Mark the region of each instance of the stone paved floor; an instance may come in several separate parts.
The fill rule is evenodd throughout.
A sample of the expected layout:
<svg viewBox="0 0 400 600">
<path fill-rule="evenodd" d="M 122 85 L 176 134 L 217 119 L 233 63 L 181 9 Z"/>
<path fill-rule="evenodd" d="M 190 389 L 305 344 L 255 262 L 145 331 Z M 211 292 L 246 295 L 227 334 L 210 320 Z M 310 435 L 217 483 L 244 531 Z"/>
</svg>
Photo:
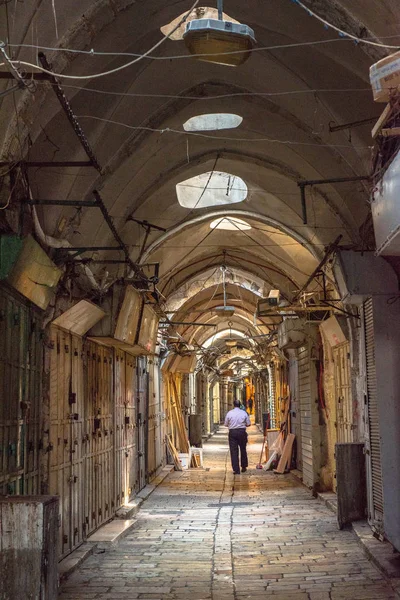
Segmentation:
<svg viewBox="0 0 400 600">
<path fill-rule="evenodd" d="M 205 470 L 172 473 L 142 506 L 135 529 L 112 551 L 93 555 L 64 583 L 59 600 L 138 600 L 236 600 L 270 598 L 274 600 L 357 600 L 398 598 L 384 578 L 366 557 L 351 531 L 339 531 L 332 513 L 289 475 L 280 476 L 255 469 L 260 451 L 260 437 L 253 426 L 249 438 L 250 470 L 238 477 L 231 474 L 226 432 L 222 429 L 205 446 Z"/>
</svg>

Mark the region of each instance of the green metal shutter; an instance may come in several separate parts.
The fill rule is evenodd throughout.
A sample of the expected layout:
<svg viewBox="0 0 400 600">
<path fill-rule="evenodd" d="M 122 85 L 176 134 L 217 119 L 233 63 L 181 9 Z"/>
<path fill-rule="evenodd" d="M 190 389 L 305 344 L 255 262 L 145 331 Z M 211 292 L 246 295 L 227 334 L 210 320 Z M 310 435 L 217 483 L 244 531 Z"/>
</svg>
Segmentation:
<svg viewBox="0 0 400 600">
<path fill-rule="evenodd" d="M 41 386 L 43 368 L 42 357 L 43 345 L 40 312 L 5 284 L 0 284 L 0 494 L 40 494 L 39 477 Z"/>
</svg>

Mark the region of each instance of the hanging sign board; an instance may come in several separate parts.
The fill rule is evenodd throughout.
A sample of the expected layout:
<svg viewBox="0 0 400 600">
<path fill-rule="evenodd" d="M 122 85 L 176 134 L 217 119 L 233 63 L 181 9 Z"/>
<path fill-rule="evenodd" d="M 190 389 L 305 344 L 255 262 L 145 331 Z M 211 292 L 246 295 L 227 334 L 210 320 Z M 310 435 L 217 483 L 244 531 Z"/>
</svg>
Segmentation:
<svg viewBox="0 0 400 600">
<path fill-rule="evenodd" d="M 337 319 L 333 314 L 331 317 L 319 324 L 319 326 L 331 347 L 333 347 L 347 341 L 345 336 Z"/>
<path fill-rule="evenodd" d="M 8 276 L 8 281 L 11 286 L 37 306 L 44 310 L 46 309 L 50 301 L 54 296 L 62 272 L 51 260 L 41 247 L 32 236 L 28 236 L 23 241 L 22 247 L 14 264 Z"/>
<path fill-rule="evenodd" d="M 90 301 L 82 300 L 56 318 L 52 323 L 57 326 L 74 334 L 82 336 L 86 334 L 93 326 L 103 318 L 107 314 L 99 307 Z"/>
<path fill-rule="evenodd" d="M 124 299 L 118 317 L 114 337 L 118 340 L 125 343 L 133 345 L 135 343 L 137 336 L 138 326 L 143 300 L 139 292 L 130 285 L 126 287 Z"/>
<path fill-rule="evenodd" d="M 144 305 L 143 308 L 141 322 L 137 340 L 137 344 L 142 352 L 150 354 L 154 353 L 156 344 L 158 325 L 158 317 L 152 308 L 148 305 Z"/>
</svg>

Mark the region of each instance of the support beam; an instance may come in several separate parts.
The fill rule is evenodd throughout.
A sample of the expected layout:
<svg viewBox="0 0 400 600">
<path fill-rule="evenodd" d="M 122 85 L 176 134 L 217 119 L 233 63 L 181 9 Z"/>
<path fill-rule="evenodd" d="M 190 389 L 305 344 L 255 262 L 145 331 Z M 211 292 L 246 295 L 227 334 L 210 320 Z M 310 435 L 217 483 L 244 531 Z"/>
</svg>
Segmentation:
<svg viewBox="0 0 400 600">
<path fill-rule="evenodd" d="M 105 251 L 122 251 L 123 249 L 122 247 L 114 246 L 89 246 L 73 247 L 67 246 L 69 247 L 55 248 L 56 252 L 65 251 L 70 252 L 70 251 L 82 253 L 84 252 Z"/>
<path fill-rule="evenodd" d="M 39 72 L 31 72 L 27 73 L 24 73 L 24 78 L 29 79 L 29 80 L 34 79 L 38 81 L 49 81 L 51 77 L 51 76 L 45 73 Z M 7 80 L 14 79 L 14 77 L 10 72 L 6 71 L 0 71 L 0 80 L 4 79 Z"/>
<path fill-rule="evenodd" d="M 76 260 L 74 258 L 71 262 L 75 264 L 126 264 L 126 260 L 122 259 L 121 260 L 115 259 L 98 259 L 86 258 L 88 259 L 82 258 L 84 259 L 80 259 Z"/>
<path fill-rule="evenodd" d="M 164 232 L 166 232 L 166 229 L 156 225 L 150 223 L 146 220 L 139 220 L 131 216 L 127 218 L 127 221 L 131 221 L 135 222 L 143 227 L 145 231 L 145 233 L 140 252 L 139 253 L 138 259 L 137 259 L 139 263 L 145 251 L 147 241 L 149 236 L 152 229 Z"/>
<path fill-rule="evenodd" d="M 28 199 L 24 200 L 24 204 L 33 205 L 68 206 L 80 208 L 78 207 L 93 207 L 98 208 L 99 206 L 97 202 L 92 200 L 75 201 L 73 200 L 57 200 L 35 199 Z"/>
<path fill-rule="evenodd" d="M 341 233 L 327 248 L 324 256 L 317 267 L 309 277 L 305 284 L 303 286 L 297 293 L 292 300 L 293 305 L 301 295 L 308 287 L 315 277 L 321 270 L 328 260 L 331 255 L 337 248 L 343 236 Z"/>
<path fill-rule="evenodd" d="M 94 167 L 90 161 L 25 161 L 0 161 L 0 167 L 22 166 L 29 168 L 39 168 L 43 167 L 50 168 L 57 168 L 80 167 L 78 168 L 87 167 Z"/>
<path fill-rule="evenodd" d="M 364 176 L 347 177 L 324 179 L 299 181 L 298 186 L 300 189 L 301 198 L 302 212 L 303 224 L 307 224 L 307 218 L 306 199 L 305 188 L 308 186 L 328 184 L 340 183 L 362 181 L 368 181 L 371 177 L 366 175 Z"/>
<path fill-rule="evenodd" d="M 115 239 L 123 251 L 125 255 L 127 263 L 131 268 L 136 275 L 147 285 L 148 283 L 148 279 L 145 275 L 142 270 L 130 257 L 129 249 L 125 244 L 117 231 L 114 224 L 102 199 L 98 191 L 94 189 L 93 194 L 107 224 Z"/>
<path fill-rule="evenodd" d="M 336 125 L 329 124 L 329 130 L 330 132 L 334 132 L 355 128 L 364 125 L 372 123 L 376 121 L 377 117 L 371 117 L 364 119 L 355 121 L 347 123 Z"/>
<path fill-rule="evenodd" d="M 73 112 L 69 102 L 58 80 L 54 76 L 50 76 L 50 80 L 53 89 L 59 101 L 62 108 L 71 124 L 78 139 L 90 161 L 93 167 L 102 174 L 102 168 L 98 162 L 96 157 L 74 113 Z M 38 56 L 41 63 L 46 70 L 51 70 L 51 68 L 44 53 L 40 52 Z"/>
<path fill-rule="evenodd" d="M 198 326 L 213 327 L 217 327 L 217 324 L 213 324 L 197 322 L 181 322 L 169 321 L 169 320 L 164 322 L 160 322 L 160 325 L 168 325 L 166 326 L 173 325 L 185 325 Z"/>
</svg>

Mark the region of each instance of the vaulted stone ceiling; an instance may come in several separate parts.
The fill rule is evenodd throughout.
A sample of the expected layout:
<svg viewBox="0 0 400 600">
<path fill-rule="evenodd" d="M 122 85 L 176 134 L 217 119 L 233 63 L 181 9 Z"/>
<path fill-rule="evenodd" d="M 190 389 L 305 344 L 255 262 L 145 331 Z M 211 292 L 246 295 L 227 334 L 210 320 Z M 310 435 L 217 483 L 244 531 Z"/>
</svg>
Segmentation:
<svg viewBox="0 0 400 600">
<path fill-rule="evenodd" d="M 258 46 L 246 64 L 234 69 L 189 58 L 183 41 L 166 41 L 148 58 L 116 73 L 93 79 L 78 78 L 115 69 L 146 51 L 162 37 L 160 29 L 190 8 L 190 1 L 74 0 L 53 3 L 49 0 L 25 0 L 0 4 L 0 37 L 10 43 L 6 50 L 17 59 L 37 64 L 38 47 L 45 52 L 54 71 L 77 78 L 61 80 L 64 90 L 103 169 L 102 174 L 91 168 L 29 168 L 28 175 L 33 198 L 83 200 L 91 197 L 92 189 L 98 189 L 135 262 L 160 264 L 160 289 L 167 299 L 188 282 L 223 264 L 265 282 L 265 291 L 277 286 L 288 299 L 302 286 L 323 255 L 324 247 L 342 233 L 342 244 L 364 248 L 371 243 L 368 226 L 369 210 L 367 183 L 359 182 L 307 187 L 308 224 L 304 225 L 298 184 L 299 180 L 347 177 L 369 174 L 371 124 L 332 133 L 329 126 L 379 116 L 382 106 L 373 103 L 368 74 L 371 63 L 394 50 L 349 41 L 326 27 L 291 0 L 225 0 L 225 13 L 254 29 Z M 87 159 L 48 82 L 40 81 L 35 92 L 19 91 L 2 99 L 0 120 L 3 160 L 60 161 Z M 397 0 L 309 0 L 305 4 L 331 23 L 356 36 L 395 46 L 400 43 Z M 111 235 L 98 210 L 47 206 L 37 212 L 46 234 L 67 239 L 73 245 L 113 245 Z M 248 188 L 248 197 L 238 204 L 189 209 L 178 204 L 175 185 L 192 177 L 217 170 L 242 178 Z M 201 134 L 184 132 L 183 123 L 200 114 L 230 112 L 244 119 L 238 128 Z M 248 231 L 210 229 L 212 220 L 225 216 L 243 219 L 252 227 Z M 140 257 L 145 232 L 130 216 L 159 226 L 167 231 L 152 230 Z M 189 317 L 191 299 L 178 310 Z M 96 254 L 97 258 L 118 257 L 118 253 Z M 205 300 L 212 298 L 213 286 L 206 287 Z M 114 266 L 115 276 L 123 274 L 123 267 Z M 3 90 L 11 83 L 0 80 Z M 83 51 L 75 53 L 57 47 Z"/>
</svg>

